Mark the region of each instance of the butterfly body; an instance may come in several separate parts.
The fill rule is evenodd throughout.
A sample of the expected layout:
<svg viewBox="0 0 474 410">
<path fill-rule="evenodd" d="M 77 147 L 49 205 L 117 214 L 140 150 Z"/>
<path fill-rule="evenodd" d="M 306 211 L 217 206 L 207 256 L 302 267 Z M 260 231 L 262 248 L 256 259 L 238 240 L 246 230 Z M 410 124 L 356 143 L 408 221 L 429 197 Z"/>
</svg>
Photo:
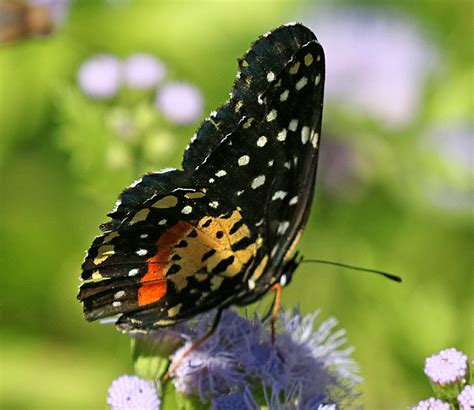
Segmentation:
<svg viewBox="0 0 474 410">
<path fill-rule="evenodd" d="M 299 263 L 297 256 L 291 256 L 309 214 L 315 183 L 323 100 L 324 68 L 324 52 L 312 32 L 299 23 L 280 27 L 257 40 L 239 62 L 240 69 L 233 87 L 230 100 L 210 115 L 195 134 L 184 154 L 182 170 L 171 169 L 146 175 L 123 192 L 110 216 L 111 220 L 101 226 L 103 233 L 95 239 L 83 263 L 82 283 L 78 298 L 83 302 L 86 319 L 91 320 L 120 314 L 116 327 L 126 332 L 147 332 L 182 321 L 214 308 L 223 308 L 233 304 L 246 305 L 258 299 L 277 283 L 286 284 Z"/>
</svg>

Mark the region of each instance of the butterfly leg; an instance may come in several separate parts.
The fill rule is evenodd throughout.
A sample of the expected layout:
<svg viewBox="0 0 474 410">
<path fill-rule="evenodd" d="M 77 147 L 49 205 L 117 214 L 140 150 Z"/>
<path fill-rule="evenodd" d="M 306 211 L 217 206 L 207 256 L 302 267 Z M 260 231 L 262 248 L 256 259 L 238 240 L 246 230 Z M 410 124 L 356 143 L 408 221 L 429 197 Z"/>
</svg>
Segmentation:
<svg viewBox="0 0 474 410">
<path fill-rule="evenodd" d="M 223 313 L 223 309 L 219 309 L 217 312 L 210 330 L 202 337 L 193 343 L 191 347 L 186 351 L 184 353 L 180 359 L 176 363 L 170 367 L 164 376 L 162 380 L 162 384 L 166 383 L 170 379 L 172 375 L 176 370 L 182 363 L 183 361 L 188 355 L 199 347 L 207 340 L 213 335 L 218 326 Z"/>
<path fill-rule="evenodd" d="M 276 283 L 271 289 L 275 291 L 275 295 L 272 308 L 271 325 L 272 344 L 276 343 L 275 342 L 275 333 L 276 321 L 278 317 L 280 307 L 281 297 L 282 287 L 280 283 Z"/>
</svg>

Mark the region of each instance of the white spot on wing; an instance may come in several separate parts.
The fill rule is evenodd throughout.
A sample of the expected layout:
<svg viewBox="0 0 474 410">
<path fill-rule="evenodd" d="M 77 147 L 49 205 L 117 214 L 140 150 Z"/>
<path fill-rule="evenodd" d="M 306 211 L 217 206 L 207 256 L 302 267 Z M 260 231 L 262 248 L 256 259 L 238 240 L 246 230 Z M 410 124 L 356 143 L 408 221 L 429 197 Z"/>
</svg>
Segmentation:
<svg viewBox="0 0 474 410">
<path fill-rule="evenodd" d="M 287 193 L 287 192 L 279 190 L 274 193 L 272 197 L 272 200 L 283 199 L 286 197 Z"/>
<path fill-rule="evenodd" d="M 139 256 L 143 256 L 147 254 L 149 252 L 145 249 L 138 249 L 140 250 L 136 251 L 136 254 Z"/>
<path fill-rule="evenodd" d="M 187 205 L 180 211 L 184 214 L 190 214 L 192 211 L 192 207 L 188 205 Z"/>
<path fill-rule="evenodd" d="M 285 162 L 284 165 L 285 168 L 290 169 L 291 167 L 291 162 L 287 161 L 289 162 Z"/>
<path fill-rule="evenodd" d="M 248 164 L 250 160 L 250 157 L 247 155 L 242 155 L 238 160 L 238 165 L 240 166 L 244 166 Z"/>
<path fill-rule="evenodd" d="M 249 279 L 248 282 L 248 286 L 249 290 L 253 290 L 254 289 L 256 285 L 254 280 L 253 279 Z"/>
<path fill-rule="evenodd" d="M 279 227 L 278 225 L 277 233 L 281 235 L 285 233 L 287 230 L 289 226 L 289 222 L 287 221 L 283 221 L 285 222 L 280 222 Z"/>
<path fill-rule="evenodd" d="M 309 138 L 309 134 L 310 132 L 309 127 L 305 126 L 303 126 L 301 132 L 301 140 L 303 144 L 306 144 Z"/>
<path fill-rule="evenodd" d="M 280 278 L 280 282 L 279 280 L 281 286 L 284 287 L 287 283 L 287 277 L 284 273 Z"/>
<path fill-rule="evenodd" d="M 141 234 L 140 237 L 142 239 L 146 239 L 148 236 L 148 234 L 144 233 L 146 234 Z"/>
<path fill-rule="evenodd" d="M 121 291 L 117 291 L 114 295 L 114 299 L 119 299 L 123 297 L 124 295 L 125 297 L 125 291 L 123 290 L 119 290 Z"/>
<path fill-rule="evenodd" d="M 253 179 L 252 184 L 251 182 L 251 187 L 252 189 L 256 189 L 264 184 L 266 179 L 265 175 L 261 175 Z"/>
<path fill-rule="evenodd" d="M 318 74 L 315 79 L 315 80 L 314 84 L 317 85 L 319 84 L 321 78 L 320 74 Z"/>
<path fill-rule="evenodd" d="M 287 130 L 286 129 L 282 129 L 278 134 L 277 136 L 277 140 L 280 141 L 285 141 L 286 139 L 287 134 Z"/>
<path fill-rule="evenodd" d="M 117 301 L 114 301 L 112 304 L 113 307 L 119 307 L 121 306 L 121 302 Z"/>
<path fill-rule="evenodd" d="M 266 118 L 267 122 L 270 122 L 276 119 L 277 117 L 277 112 L 274 108 L 273 110 L 271 110 L 269 114 L 267 114 Z"/>
<path fill-rule="evenodd" d="M 210 178 L 208 181 L 210 182 L 208 183 L 214 183 L 215 181 L 215 179 L 214 178 Z"/>
<path fill-rule="evenodd" d="M 239 190 L 241 191 L 237 191 L 236 194 L 238 196 L 242 195 L 244 192 L 244 190 Z"/>
<path fill-rule="evenodd" d="M 292 119 L 289 124 L 288 129 L 291 131 L 295 132 L 297 130 L 298 124 L 298 120 L 296 119 Z"/>
<path fill-rule="evenodd" d="M 273 247 L 270 255 L 272 259 L 274 257 L 278 249 L 278 244 Z"/>
<path fill-rule="evenodd" d="M 271 71 L 269 71 L 267 75 L 267 81 L 270 82 L 274 81 L 275 79 L 275 74 Z"/>
<path fill-rule="evenodd" d="M 316 148 L 318 143 L 319 138 L 319 134 L 315 132 L 315 134 L 314 132 L 311 138 L 311 142 L 314 148 Z"/>
<path fill-rule="evenodd" d="M 308 82 L 308 81 L 307 77 L 303 77 L 296 83 L 295 87 L 297 91 L 301 90 Z"/>
<path fill-rule="evenodd" d="M 293 196 L 289 202 L 289 205 L 295 205 L 298 201 L 298 196 L 294 196 L 294 198 Z"/>
<path fill-rule="evenodd" d="M 256 225 L 257 227 L 262 225 L 264 221 L 263 217 L 262 219 L 261 219 L 255 223 L 255 227 Z"/>
<path fill-rule="evenodd" d="M 219 204 L 217 201 L 213 201 L 209 203 L 209 206 L 215 209 L 216 208 L 220 205 Z"/>
<path fill-rule="evenodd" d="M 274 162 L 274 160 L 270 160 L 269 162 L 268 160 L 268 166 L 271 167 L 273 166 Z"/>
<path fill-rule="evenodd" d="M 309 53 L 305 55 L 304 59 L 304 63 L 307 67 L 308 66 L 312 64 L 314 60 L 313 59 L 313 55 L 310 53 Z"/>
<path fill-rule="evenodd" d="M 139 273 L 139 269 L 135 268 L 133 269 L 132 269 L 128 272 L 128 276 L 134 276 L 138 274 Z"/>
<path fill-rule="evenodd" d="M 228 174 L 227 173 L 225 170 L 219 170 L 219 171 L 215 173 L 215 176 L 220 177 L 222 177 Z"/>
<path fill-rule="evenodd" d="M 261 147 L 265 146 L 267 142 L 267 138 L 265 136 L 261 136 L 257 141 L 257 146 Z"/>
<path fill-rule="evenodd" d="M 167 222 L 167 220 L 165 219 L 163 219 L 159 221 L 158 224 L 161 225 L 165 225 Z"/>
<path fill-rule="evenodd" d="M 287 100 L 289 95 L 289 91 L 288 89 L 286 90 L 282 93 L 281 93 L 279 98 L 281 103 L 282 102 L 283 102 Z"/>
</svg>

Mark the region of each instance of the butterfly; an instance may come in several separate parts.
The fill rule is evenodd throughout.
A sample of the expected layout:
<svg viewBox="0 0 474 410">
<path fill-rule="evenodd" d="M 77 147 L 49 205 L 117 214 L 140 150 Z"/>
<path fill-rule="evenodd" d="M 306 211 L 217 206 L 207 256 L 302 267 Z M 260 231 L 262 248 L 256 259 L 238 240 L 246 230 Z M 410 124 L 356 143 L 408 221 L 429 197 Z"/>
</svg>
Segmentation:
<svg viewBox="0 0 474 410">
<path fill-rule="evenodd" d="M 182 170 L 168 169 L 147 174 L 125 189 L 119 197 L 115 207 L 108 215 L 111 219 L 100 226 L 102 234 L 95 238 L 83 262 L 78 299 L 83 303 L 85 318 L 90 321 L 119 315 L 115 325 L 120 331 L 132 333 L 149 333 L 217 308 L 219 312 L 231 305 L 245 306 L 259 299 L 273 287 L 287 285 L 300 261 L 298 254 L 293 252 L 309 216 L 315 184 L 322 115 L 325 68 L 323 49 L 310 29 L 297 22 L 279 27 L 257 39 L 243 57 L 238 60 L 239 69 L 228 101 L 211 114 L 201 125 L 184 152 Z"/>
</svg>

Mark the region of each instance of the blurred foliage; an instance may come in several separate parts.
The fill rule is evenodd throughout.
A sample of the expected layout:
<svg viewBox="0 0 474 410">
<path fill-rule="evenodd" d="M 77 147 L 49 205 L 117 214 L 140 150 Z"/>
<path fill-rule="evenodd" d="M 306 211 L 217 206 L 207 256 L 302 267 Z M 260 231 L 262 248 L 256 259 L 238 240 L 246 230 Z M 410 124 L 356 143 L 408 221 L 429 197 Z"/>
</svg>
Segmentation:
<svg viewBox="0 0 474 410">
<path fill-rule="evenodd" d="M 78 65 L 92 54 L 106 52 L 122 57 L 141 50 L 161 57 L 178 77 L 196 84 L 204 93 L 207 113 L 225 100 L 236 71 L 236 60 L 258 34 L 310 12 L 316 13 L 313 2 L 274 0 L 249 2 L 219 1 L 86 0 L 73 2 L 68 17 L 51 36 L 27 39 L 0 46 L 0 155 L 2 191 L 0 231 L 3 275 L 2 302 L 0 408 L 104 408 L 106 391 L 114 377 L 131 370 L 129 338 L 119 334 L 112 327 L 84 322 L 80 304 L 75 300 L 82 257 L 120 190 L 143 172 L 179 164 L 181 152 L 191 137 L 194 126 L 168 130 L 163 139 L 171 148 L 145 140 L 142 161 L 121 162 L 118 168 L 103 160 L 106 145 L 115 140 L 115 155 L 128 157 L 131 147 L 112 136 L 103 115 L 104 106 L 81 95 L 75 81 Z M 321 307 L 324 315 L 334 315 L 346 329 L 364 373 L 363 399 L 368 409 L 401 409 L 431 394 L 422 372 L 424 358 L 440 349 L 453 346 L 473 355 L 472 232 L 471 208 L 449 209 L 438 206 L 423 194 L 427 177 L 466 186 L 465 171 L 460 178 L 454 162 L 447 163 L 419 148 L 419 140 L 433 124 L 468 122 L 473 111 L 472 86 L 472 2 L 441 0 L 381 2 L 365 1 L 368 6 L 386 6 L 412 18 L 430 35 L 440 51 L 443 68 L 441 74 L 430 79 L 425 91 L 420 114 L 410 126 L 395 131 L 366 119 L 339 113 L 336 106 L 328 113 L 327 140 L 334 134 L 353 143 L 363 170 L 364 189 L 356 195 L 340 195 L 318 186 L 313 211 L 300 247 L 305 255 L 387 270 L 402 275 L 405 283 L 397 285 L 370 276 L 317 265 L 302 265 L 284 295 L 285 305 L 299 304 L 305 313 Z M 138 104 L 134 115 L 147 119 L 147 109 Z M 346 5 L 351 3 L 339 1 L 331 5 Z"/>
</svg>

